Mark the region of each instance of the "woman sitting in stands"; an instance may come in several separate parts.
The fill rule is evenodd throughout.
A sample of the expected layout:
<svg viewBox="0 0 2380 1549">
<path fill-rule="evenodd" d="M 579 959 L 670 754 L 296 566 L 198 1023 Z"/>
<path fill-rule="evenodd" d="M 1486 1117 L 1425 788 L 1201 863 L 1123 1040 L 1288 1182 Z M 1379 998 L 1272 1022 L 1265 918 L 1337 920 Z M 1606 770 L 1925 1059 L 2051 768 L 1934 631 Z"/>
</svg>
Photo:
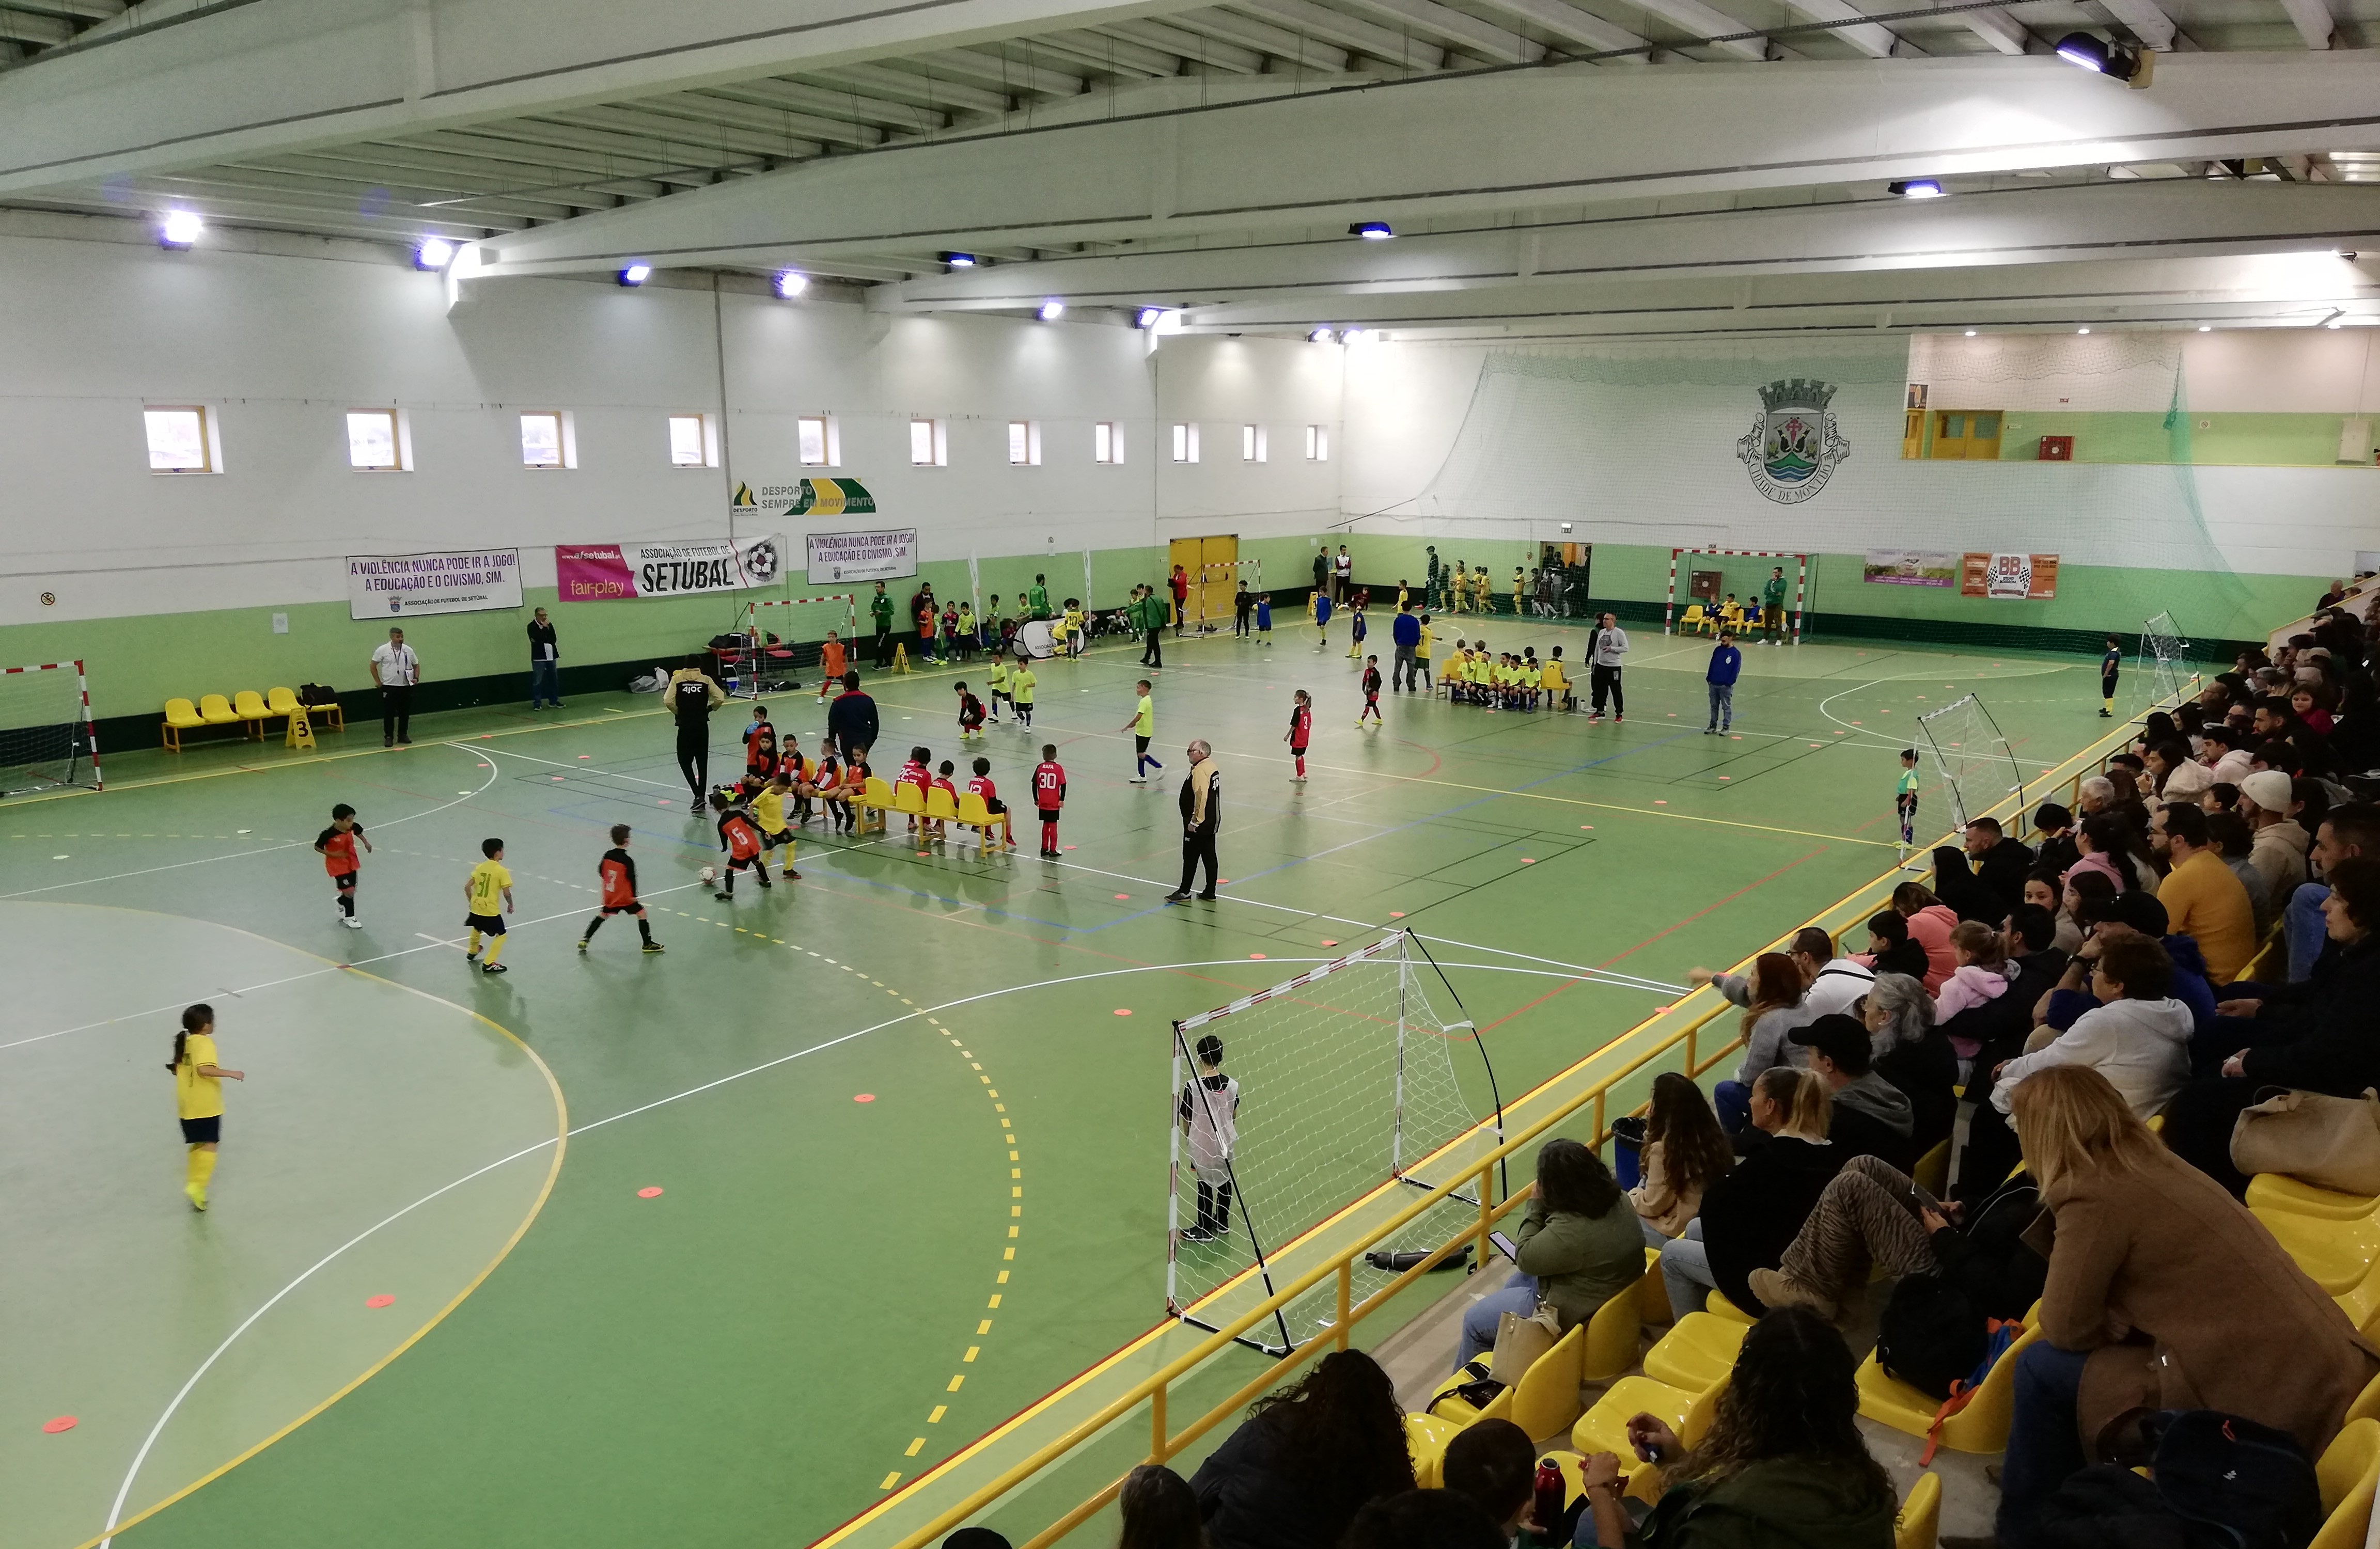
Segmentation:
<svg viewBox="0 0 2380 1549">
<path fill-rule="evenodd" d="M 1215 1549 L 1308 1549 L 1337 1543 L 1362 1506 L 1378 1495 L 1402 1494 L 1416 1487 L 1401 1410 L 1390 1378 L 1369 1355 L 1352 1349 L 1325 1355 L 1300 1383 L 1257 1400 L 1248 1418 L 1199 1468 L 1191 1482 Z"/>
<path fill-rule="evenodd" d="M 1660 1264 L 1673 1312 L 1681 1318 L 1702 1308 L 1707 1291 L 1716 1289 L 1749 1313 L 1765 1310 L 1748 1288 L 1753 1268 L 1775 1268 L 1840 1164 L 1839 1150 L 1828 1141 L 1831 1105 L 1825 1083 L 1814 1071 L 1779 1067 L 1763 1072 L 1751 1086 L 1751 1122 L 1762 1138 L 1734 1168 L 1707 1187 L 1700 1214 L 1682 1235 L 1660 1249 Z"/>
<path fill-rule="evenodd" d="M 1641 1154 L 1641 1182 L 1629 1195 L 1642 1224 L 1645 1244 L 1658 1249 L 1683 1231 L 1699 1212 L 1706 1190 L 1728 1171 L 1733 1159 L 1730 1144 L 1699 1085 L 1684 1075 L 1671 1071 L 1655 1078 Z"/>
<path fill-rule="evenodd" d="M 1564 1331 L 1590 1319 L 1608 1300 L 1631 1289 L 1645 1272 L 1644 1241 L 1635 1212 L 1624 1204 L 1627 1198 L 1597 1154 L 1577 1141 L 1559 1138 L 1547 1142 L 1537 1155 L 1536 1181 L 1516 1236 L 1516 1266 L 1502 1289 L 1475 1301 L 1463 1314 L 1458 1367 L 1494 1346 L 1501 1313 L 1532 1316 L 1541 1303 L 1556 1310 Z"/>
<path fill-rule="evenodd" d="M 1927 889 L 1917 882 L 1904 882 L 1896 887 L 1890 898 L 1891 907 L 1908 920 L 1911 938 L 1925 950 L 1928 962 L 1926 970 L 1920 977 L 1928 995 L 1937 995 L 1958 966 L 1950 943 L 1950 932 L 1959 922 L 1956 914 Z"/>
<path fill-rule="evenodd" d="M 1768 1313 L 1746 1334 L 1706 1436 L 1688 1453 L 1668 1424 L 1643 1413 L 1628 1421 L 1629 1440 L 1661 1468 L 1666 1489 L 1641 1528 L 1631 1533 L 1619 1494 L 1619 1458 L 1607 1452 L 1588 1458 L 1582 1468 L 1588 1507 L 1574 1543 L 1604 1549 L 1728 1549 L 1772 1545 L 1826 1545 L 1829 1549 L 1892 1549 L 1898 1504 L 1890 1480 L 1868 1451 L 1856 1424 L 1858 1399 L 1853 1358 L 1837 1330 L 1807 1309 L 1783 1308 Z"/>
<path fill-rule="evenodd" d="M 2212 1409 L 2289 1432 L 2310 1458 L 2321 1456 L 2359 1392 L 2380 1372 L 2380 1353 L 2359 1335 L 2345 1314 L 2223 1188 L 2167 1149 L 2107 1078 L 2090 1066 L 2066 1065 L 2037 1071 L 2014 1089 L 2014 1118 L 2026 1164 L 2057 1223 L 2038 1322 L 2043 1337 L 2017 1358 L 2013 1421 L 2001 1482 L 1996 1537 L 2002 1549 L 2025 1549 L 2034 1541 L 2043 1507 L 2063 1481 L 2095 1458 L 2112 1461 L 2125 1418 L 2138 1410 Z"/>
</svg>

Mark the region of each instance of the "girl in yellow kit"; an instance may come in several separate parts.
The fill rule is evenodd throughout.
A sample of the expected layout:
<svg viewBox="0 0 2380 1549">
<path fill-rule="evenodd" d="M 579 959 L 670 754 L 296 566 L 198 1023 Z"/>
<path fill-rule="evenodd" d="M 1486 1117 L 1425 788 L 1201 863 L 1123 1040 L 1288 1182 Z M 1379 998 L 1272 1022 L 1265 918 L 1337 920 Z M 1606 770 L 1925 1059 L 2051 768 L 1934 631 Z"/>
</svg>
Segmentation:
<svg viewBox="0 0 2380 1549">
<path fill-rule="evenodd" d="M 244 1071 L 222 1067 L 217 1061 L 212 1007 L 202 1003 L 191 1005 L 184 1010 L 167 1069 L 175 1077 L 177 1111 L 188 1153 L 185 1192 L 194 1209 L 202 1212 L 208 1208 L 207 1186 L 215 1166 L 223 1110 L 220 1084 L 224 1079 L 244 1082 Z"/>
</svg>

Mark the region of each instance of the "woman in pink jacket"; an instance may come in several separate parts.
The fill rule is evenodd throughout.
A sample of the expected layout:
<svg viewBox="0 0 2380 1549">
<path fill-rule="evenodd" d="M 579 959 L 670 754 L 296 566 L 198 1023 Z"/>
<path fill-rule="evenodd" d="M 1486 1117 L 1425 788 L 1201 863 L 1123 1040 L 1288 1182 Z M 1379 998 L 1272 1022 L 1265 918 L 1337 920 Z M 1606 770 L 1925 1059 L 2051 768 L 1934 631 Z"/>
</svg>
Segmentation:
<svg viewBox="0 0 2380 1549">
<path fill-rule="evenodd" d="M 2128 825 L 2119 817 L 2102 813 L 2086 818 L 2077 831 L 2077 847 L 2082 858 L 2066 874 L 2067 878 L 2094 871 L 2107 877 L 2119 892 L 2134 890 L 2138 886 L 2137 873 L 2130 850 Z"/>
<path fill-rule="evenodd" d="M 1928 995 L 1935 995 L 1958 966 L 1950 944 L 1950 932 L 1958 923 L 1956 914 L 1922 884 L 1908 881 L 1896 888 L 1890 899 L 1893 909 L 1908 920 L 1911 937 L 1925 950 L 1929 965 L 1922 982 Z"/>
</svg>

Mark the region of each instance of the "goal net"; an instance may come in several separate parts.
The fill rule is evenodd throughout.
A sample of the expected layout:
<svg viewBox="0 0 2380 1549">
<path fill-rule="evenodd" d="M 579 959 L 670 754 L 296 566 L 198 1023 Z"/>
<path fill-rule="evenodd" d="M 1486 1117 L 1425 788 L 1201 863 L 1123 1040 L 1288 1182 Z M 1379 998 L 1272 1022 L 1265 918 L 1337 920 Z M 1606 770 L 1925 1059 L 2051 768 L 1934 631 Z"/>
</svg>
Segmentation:
<svg viewBox="0 0 2380 1549">
<path fill-rule="evenodd" d="M 101 786 L 98 755 L 81 661 L 74 661 L 0 670 L 0 795 L 15 795 L 74 785 Z"/>
<path fill-rule="evenodd" d="M 1433 1156 L 1478 1125 L 1457 1071 L 1458 1056 L 1471 1068 L 1489 1110 L 1497 1110 L 1483 1047 L 1467 1020 L 1446 1021 L 1439 1005 L 1461 1011 L 1435 964 L 1413 960 L 1407 932 L 1397 931 L 1354 953 L 1228 1005 L 1175 1023 L 1170 1107 L 1172 1151 L 1167 1249 L 1167 1310 L 1187 1321 L 1213 1328 L 1227 1320 L 1213 1304 L 1227 1289 L 1244 1288 L 1243 1302 L 1263 1300 L 1296 1277 L 1272 1271 L 1299 1241 L 1363 1197 L 1391 1180 L 1427 1191 L 1448 1180 L 1431 1166 Z M 1268 1335 L 1259 1347 L 1280 1353 L 1318 1335 L 1336 1318 L 1336 1283 L 1328 1279 L 1255 1333 Z M 1450 1197 L 1408 1224 L 1390 1249 L 1434 1247 L 1457 1234 L 1476 1210 Z M 1358 1261 L 1354 1295 L 1357 1301 L 1395 1276 Z"/>
<path fill-rule="evenodd" d="M 1185 626 L 1190 633 L 1201 635 L 1218 634 L 1233 627 L 1236 613 L 1234 598 L 1244 585 L 1253 599 L 1264 590 L 1260 561 L 1253 559 L 1205 563 L 1190 575 L 1185 602 Z"/>
<path fill-rule="evenodd" d="M 1949 805 L 1949 830 L 1962 829 L 1973 818 L 1994 814 L 2004 804 L 2010 804 L 2010 832 L 2021 832 L 2024 810 L 2022 770 L 2010 747 L 1979 696 L 1972 694 L 1918 719 L 1919 732 Z"/>
<path fill-rule="evenodd" d="M 2183 637 L 2169 612 L 2161 612 L 2143 622 L 2139 651 L 2139 679 L 2148 692 L 2152 707 L 2166 705 L 2196 687 L 2196 676 L 2188 664 L 2189 641 Z"/>
<path fill-rule="evenodd" d="M 1773 626 L 1779 636 L 1797 646 L 1803 635 L 1808 583 L 1808 554 L 1799 552 L 1680 548 L 1672 549 L 1662 633 L 1671 634 L 1680 616 L 1690 607 L 1700 604 L 1707 615 L 1715 613 L 1725 597 L 1732 593 L 1744 611 L 1747 633 L 1756 627 L 1765 637 Z M 1774 625 L 1766 617 L 1765 591 L 1773 569 L 1786 570 L 1791 588 L 1779 611 L 1781 623 Z M 1749 566 L 1718 564 L 1707 571 L 1718 577 L 1712 597 L 1705 598 L 1692 592 L 1696 571 L 1706 569 L 1693 563 L 1701 559 L 1749 561 Z M 1678 573 L 1681 560 L 1687 562 L 1689 594 L 1682 603 L 1679 594 Z M 1742 571 L 1745 578 L 1737 585 L 1728 571 Z M 1757 627 L 1750 621 L 1761 614 Z"/>
<path fill-rule="evenodd" d="M 856 617 L 855 594 L 834 595 L 774 599 L 747 603 L 740 629 L 753 643 L 732 665 L 735 682 L 725 690 L 732 696 L 777 692 L 820 668 L 822 647 L 830 631 L 835 633 L 848 653 L 856 653 Z"/>
</svg>

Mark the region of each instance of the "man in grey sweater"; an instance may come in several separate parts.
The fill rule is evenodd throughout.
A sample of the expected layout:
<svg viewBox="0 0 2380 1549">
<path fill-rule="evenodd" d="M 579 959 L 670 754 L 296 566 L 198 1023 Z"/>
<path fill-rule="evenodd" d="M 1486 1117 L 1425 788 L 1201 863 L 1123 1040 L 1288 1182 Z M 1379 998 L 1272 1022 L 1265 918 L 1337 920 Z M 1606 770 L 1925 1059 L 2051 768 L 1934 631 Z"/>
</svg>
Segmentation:
<svg viewBox="0 0 2380 1549">
<path fill-rule="evenodd" d="M 1597 626 L 1590 641 L 1591 723 L 1602 720 L 1607 695 L 1612 704 L 1614 724 L 1624 721 L 1624 696 L 1621 685 L 1621 667 L 1630 645 L 1625 633 L 1617 627 L 1614 614 L 1607 611 L 1599 615 Z"/>
</svg>

